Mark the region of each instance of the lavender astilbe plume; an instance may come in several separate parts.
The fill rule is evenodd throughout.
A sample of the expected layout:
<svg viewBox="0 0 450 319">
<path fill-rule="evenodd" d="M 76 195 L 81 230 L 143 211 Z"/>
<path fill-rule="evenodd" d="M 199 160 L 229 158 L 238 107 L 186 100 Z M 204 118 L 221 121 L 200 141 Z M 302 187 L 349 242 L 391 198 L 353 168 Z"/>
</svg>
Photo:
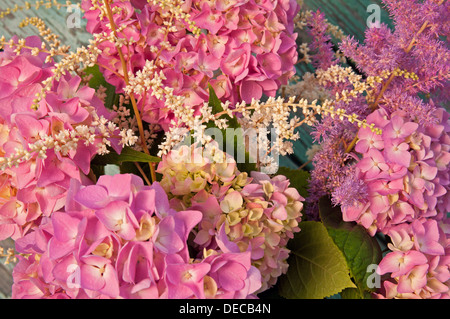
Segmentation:
<svg viewBox="0 0 450 319">
<path fill-rule="evenodd" d="M 385 109 L 391 112 L 398 110 L 408 112 L 411 119 L 416 122 L 421 126 L 428 126 L 432 125 L 437 124 L 437 120 L 433 114 L 433 113 L 436 108 L 436 104 L 432 98 L 430 101 L 426 102 L 418 97 L 410 95 L 402 91 L 402 88 L 397 87 L 384 94 L 385 105 Z"/>
<path fill-rule="evenodd" d="M 337 107 L 345 108 L 346 112 L 354 112 L 365 117 L 377 108 L 384 108 L 389 114 L 398 111 L 406 112 L 411 120 L 422 126 L 430 126 L 436 124 L 435 112 L 437 108 L 444 106 L 446 99 L 441 94 L 448 86 L 450 70 L 450 54 L 447 43 L 441 39 L 448 35 L 448 26 L 445 20 L 450 7 L 446 1 L 399 1 L 387 0 L 383 1 L 393 21 L 395 27 L 392 31 L 387 25 L 381 24 L 379 28 L 366 29 L 364 42 L 360 43 L 353 37 L 348 37 L 342 41 L 339 47 L 342 52 L 355 63 L 358 71 L 367 76 L 380 76 L 388 71 L 389 76 L 384 76 L 382 81 L 375 84 L 372 93 L 372 100 L 361 95 L 349 103 L 338 103 Z M 353 149 L 346 147 L 358 131 L 357 127 L 349 123 L 344 123 L 328 118 L 315 125 L 313 134 L 314 138 L 322 144 L 322 149 L 314 159 L 315 169 L 312 175 L 310 191 L 323 190 L 308 199 L 313 204 L 319 195 L 332 194 L 344 179 L 332 176 L 342 171 L 325 164 L 325 159 L 342 161 L 344 155 Z M 328 88 L 332 95 L 345 89 L 345 83 L 332 83 Z M 418 77 L 399 76 L 399 71 L 414 74 Z"/>
<path fill-rule="evenodd" d="M 312 160 L 315 169 L 311 172 L 311 177 L 309 181 L 309 192 L 310 196 L 306 199 L 309 205 L 306 208 L 306 214 L 313 219 L 318 219 L 317 202 L 323 196 L 331 194 L 335 189 L 341 187 L 346 178 L 350 178 L 353 174 L 353 170 L 347 163 L 352 160 L 352 154 L 349 154 L 346 150 L 354 137 L 357 133 L 358 127 L 350 122 L 337 120 L 330 117 L 324 117 L 321 121 L 314 126 L 314 130 L 311 134 L 315 142 L 320 143 L 321 147 Z M 345 110 L 347 114 L 356 114 L 364 119 L 370 112 L 363 96 L 359 96 L 348 102 L 336 102 L 335 108 L 341 108 Z M 327 83 L 326 88 L 330 91 L 332 95 L 343 90 L 351 90 L 352 86 L 348 81 L 332 85 Z M 339 203 L 339 200 L 334 203 Z"/>
<path fill-rule="evenodd" d="M 428 33 L 438 39 L 440 35 L 448 36 L 449 31 L 448 22 L 448 13 L 450 9 L 450 4 L 444 0 L 433 0 L 419 1 L 415 0 L 411 1 L 383 0 L 383 2 L 395 24 L 395 28 L 401 43 L 408 45 L 412 38 L 415 36 L 426 22 L 428 29 L 427 33 Z"/>
<path fill-rule="evenodd" d="M 358 43 L 354 38 L 348 37 L 341 43 L 340 48 L 344 54 L 355 62 L 359 70 L 368 75 L 378 75 L 384 71 L 391 71 L 396 68 L 404 71 L 412 72 L 418 76 L 417 80 L 392 76 L 392 78 L 380 85 L 377 92 L 379 98 L 372 107 L 376 107 L 382 98 L 392 90 L 400 89 L 400 94 L 405 93 L 415 96 L 419 93 L 432 94 L 434 90 L 439 89 L 448 84 L 450 69 L 450 53 L 447 43 L 440 38 L 448 36 L 448 24 L 445 20 L 450 9 L 448 2 L 438 1 L 394 1 L 388 0 L 384 2 L 393 20 L 396 29 L 392 31 L 385 25 L 381 24 L 380 28 L 368 28 L 365 34 L 365 40 L 363 44 Z"/>
<path fill-rule="evenodd" d="M 333 50 L 331 40 L 331 36 L 327 32 L 328 26 L 329 26 L 325 18 L 325 14 L 318 11 L 311 13 L 311 17 L 308 22 L 308 26 L 309 28 L 308 32 L 312 39 L 310 44 L 310 48 L 312 51 L 311 58 L 313 66 L 319 69 L 326 69 L 337 63 L 337 59 Z"/>
<path fill-rule="evenodd" d="M 399 61 L 404 53 L 398 45 L 395 36 L 386 24 L 380 24 L 380 28 L 370 28 L 366 30 L 365 35 L 364 46 L 361 46 L 357 40 L 352 36 L 347 37 L 340 45 L 340 48 L 346 57 L 351 57 L 359 71 L 372 76 L 377 75 L 386 70 L 391 71 L 398 67 L 399 67 Z"/>
<path fill-rule="evenodd" d="M 341 51 L 356 64 L 357 70 L 366 76 L 364 89 L 359 91 L 357 97 L 351 96 L 350 103 L 339 103 L 343 93 L 340 81 L 329 79 L 329 90 L 336 94 L 336 107 L 353 108 L 370 124 L 375 125 L 382 130 L 382 136 L 377 136 L 366 127 L 356 128 L 336 120 L 324 120 L 315 126 L 314 137 L 320 139 L 321 149 L 313 159 L 314 168 L 311 174 L 307 214 L 317 219 L 317 203 L 321 196 L 331 196 L 332 202 L 341 207 L 343 221 L 355 222 L 363 226 L 372 237 L 378 232 L 390 237 L 388 248 L 392 251 L 382 258 L 377 271 L 380 275 L 391 274 L 384 282 L 382 288 L 375 296 L 379 298 L 449 298 L 450 292 L 448 213 L 450 209 L 450 189 L 448 167 L 450 163 L 450 114 L 445 109 L 448 104 L 450 69 L 450 53 L 447 40 L 449 29 L 447 18 L 450 7 L 447 1 L 383 0 L 393 20 L 395 28 L 391 29 L 385 25 L 367 30 L 362 44 L 350 36 L 340 44 Z M 341 73 L 328 72 L 338 78 Z M 414 256 L 408 266 L 408 256 Z"/>
<path fill-rule="evenodd" d="M 360 179 L 355 171 L 357 167 L 353 166 L 346 167 L 348 174 L 341 176 L 341 180 L 338 187 L 334 188 L 332 195 L 332 200 L 333 204 L 337 205 L 346 206 L 354 206 L 358 203 L 366 200 L 368 196 L 368 191 L 367 186 L 364 181 Z"/>
<path fill-rule="evenodd" d="M 346 156 L 345 151 L 340 140 L 326 139 L 321 143 L 321 149 L 314 155 L 313 162 L 315 168 L 311 173 L 311 177 L 309 181 L 308 191 L 310 195 L 307 199 L 306 213 L 310 219 L 318 220 L 318 202 L 320 198 L 329 194 L 331 189 L 335 189 L 340 183 L 343 177 L 350 175 L 349 167 L 345 164 Z"/>
<path fill-rule="evenodd" d="M 348 177 L 353 175 L 353 169 L 347 165 L 349 160 L 351 160 L 351 155 L 346 152 L 347 145 L 350 143 L 357 131 L 357 126 L 345 121 L 337 121 L 330 117 L 324 119 L 314 127 L 312 134 L 315 141 L 321 144 L 321 149 L 317 152 L 312 161 L 315 168 L 311 173 L 311 177 L 309 181 L 309 192 L 310 196 L 307 199 L 308 205 L 305 211 L 310 218 L 318 219 L 317 202 L 321 197 L 331 193 L 337 188 L 342 186 L 343 181 Z M 337 103 L 336 108 L 342 107 L 350 114 L 354 113 L 364 117 L 367 116 L 368 110 L 364 106 L 363 99 L 359 97 L 353 101 L 348 103 Z M 348 86 L 347 82 L 343 87 Z"/>
<path fill-rule="evenodd" d="M 423 34 L 418 37 L 415 45 L 411 52 L 412 57 L 411 65 L 412 69 L 419 77 L 419 81 L 415 84 L 406 88 L 409 94 L 414 94 L 421 92 L 430 93 L 437 88 L 442 87 L 450 78 L 450 52 L 448 49 L 448 43 L 445 43 L 441 40 L 437 39 L 431 34 Z"/>
</svg>

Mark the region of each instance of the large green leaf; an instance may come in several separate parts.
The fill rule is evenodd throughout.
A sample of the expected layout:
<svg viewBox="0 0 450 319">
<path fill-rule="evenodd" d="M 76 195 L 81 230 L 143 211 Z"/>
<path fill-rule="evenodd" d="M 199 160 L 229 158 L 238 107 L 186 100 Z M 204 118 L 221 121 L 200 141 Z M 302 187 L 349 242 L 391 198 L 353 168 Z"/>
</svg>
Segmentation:
<svg viewBox="0 0 450 319">
<path fill-rule="evenodd" d="M 322 299 L 338 293 L 347 288 L 354 288 L 355 286 L 350 277 L 346 261 L 341 251 L 334 243 L 322 223 L 313 221 L 305 221 L 300 224 L 301 231 L 295 235 L 294 239 L 289 242 L 288 247 L 292 252 L 288 260 L 289 266 L 287 273 L 280 278 L 279 292 L 282 297 L 290 299 Z"/>
<path fill-rule="evenodd" d="M 371 294 L 367 291 L 361 291 L 357 288 L 345 288 L 340 294 L 341 299 L 372 299 L 371 296 Z"/>
<path fill-rule="evenodd" d="M 98 165 L 99 164 L 104 165 L 111 164 L 120 165 L 125 162 L 143 162 L 156 163 L 161 161 L 161 158 L 145 154 L 145 153 L 134 150 L 129 147 L 124 147 L 119 155 L 114 150 L 110 150 L 109 154 L 99 156 L 95 156 L 94 163 Z"/>
<path fill-rule="evenodd" d="M 333 241 L 343 253 L 345 257 L 350 270 L 351 275 L 357 285 L 359 294 L 361 298 L 368 295 L 364 292 L 373 291 L 368 286 L 367 282 L 373 271 L 368 271 L 369 265 L 379 263 L 382 257 L 381 249 L 376 239 L 370 236 L 367 232 L 365 228 L 353 222 L 344 222 L 342 219 L 342 213 L 339 206 L 333 206 L 329 197 L 322 197 L 319 202 L 319 209 L 321 219 Z"/>
</svg>

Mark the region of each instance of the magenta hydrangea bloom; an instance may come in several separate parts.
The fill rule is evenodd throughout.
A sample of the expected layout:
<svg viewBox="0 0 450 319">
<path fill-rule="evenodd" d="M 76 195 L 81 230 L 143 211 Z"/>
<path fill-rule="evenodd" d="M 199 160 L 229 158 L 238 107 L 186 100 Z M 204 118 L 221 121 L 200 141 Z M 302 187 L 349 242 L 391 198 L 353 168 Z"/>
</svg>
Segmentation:
<svg viewBox="0 0 450 319">
<path fill-rule="evenodd" d="M 195 210 L 177 211 L 171 208 L 166 194 L 158 183 L 146 187 L 140 178 L 134 175 L 125 174 L 112 176 L 102 175 L 95 185 L 84 185 L 72 179 L 66 211 L 58 211 L 43 220 L 38 228 L 16 241 L 16 249 L 29 257 L 19 257 L 20 261 L 14 271 L 13 298 L 211 298 L 251 298 L 260 287 L 261 277 L 258 270 L 251 265 L 250 252 L 226 253 L 212 252 L 194 259 L 189 256 L 188 237 L 192 230 L 202 220 L 202 213 Z"/>
<path fill-rule="evenodd" d="M 173 95 L 184 97 L 186 106 L 196 110 L 209 98 L 208 83 L 212 85 L 218 97 L 224 101 L 229 100 L 232 105 L 241 101 L 251 102 L 252 98 L 260 99 L 263 94 L 273 97 L 280 86 L 286 84 L 289 78 L 296 73 L 294 66 L 297 60 L 296 37 L 293 19 L 299 10 L 299 6 L 295 0 L 269 1 L 240 0 L 211 2 L 194 0 L 182 4 L 183 11 L 201 32 L 197 37 L 192 32 L 186 21 L 180 18 L 173 17 L 172 30 L 167 37 L 162 31 L 166 10 L 159 5 L 143 1 L 111 1 L 115 23 L 123 28 L 119 35 L 133 42 L 121 48 L 128 61 L 128 73 L 135 73 L 143 69 L 147 60 L 153 61 L 157 57 L 164 63 L 154 71 L 165 76 L 163 83 L 173 89 Z M 146 122 L 159 124 L 166 129 L 174 116 L 165 108 L 163 100 L 151 96 L 150 90 L 146 96 L 137 95 L 137 101 Z M 119 94 L 125 88 L 125 82 L 112 71 L 123 72 L 118 52 L 113 43 L 104 40 L 98 47 L 104 52 L 99 58 L 99 63 L 110 67 L 102 70 L 107 81 L 115 86 Z M 87 22 L 87 30 L 92 33 L 111 32 L 107 17 L 99 18 L 99 10 L 89 10 L 92 4 L 90 0 L 84 0 L 82 4 Z"/>
<path fill-rule="evenodd" d="M 0 174 L 2 178 L 1 190 L 5 194 L 0 212 L 0 240 L 10 237 L 17 239 L 39 224 L 40 216 L 47 216 L 63 207 L 71 179 L 83 180 L 90 170 L 90 162 L 95 155 L 110 145 L 120 152 L 119 138 L 112 138 L 117 133 L 116 128 L 107 127 L 108 120 L 114 115 L 105 108 L 102 101 L 95 95 L 95 90 L 84 85 L 79 77 L 68 74 L 57 81 L 53 81 L 51 88 L 40 102 L 37 110 L 31 109 L 36 93 L 40 93 L 43 87 L 42 81 L 49 77 L 54 66 L 54 62 L 46 63 L 46 54 L 32 55 L 30 49 L 23 49 L 19 55 L 6 45 L 4 52 L 0 52 L 0 72 L 3 76 L 0 80 L 1 91 L 0 126 Z M 30 37 L 25 40 L 26 46 L 39 48 L 41 41 L 36 37 Z"/>
</svg>

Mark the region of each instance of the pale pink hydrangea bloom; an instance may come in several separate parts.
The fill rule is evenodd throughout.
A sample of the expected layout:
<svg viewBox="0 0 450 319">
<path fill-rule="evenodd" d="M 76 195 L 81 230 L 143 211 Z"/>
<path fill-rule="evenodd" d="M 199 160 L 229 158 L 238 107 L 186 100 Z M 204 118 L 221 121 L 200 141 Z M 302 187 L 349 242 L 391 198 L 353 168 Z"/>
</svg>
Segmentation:
<svg viewBox="0 0 450 319">
<path fill-rule="evenodd" d="M 83 180 L 89 172 L 91 160 L 97 153 L 99 143 L 105 144 L 105 140 L 100 136 L 99 117 L 110 119 L 113 114 L 107 111 L 100 99 L 95 96 L 95 90 L 83 85 L 80 77 L 67 74 L 58 81 L 54 81 L 51 89 L 41 101 L 37 110 L 31 109 L 35 95 L 43 89 L 42 81 L 50 76 L 54 63 L 45 63 L 46 54 L 32 56 L 30 49 L 23 49 L 19 56 L 6 46 L 4 51 L 0 53 L 0 88 L 1 106 L 0 111 L 0 141 L 2 193 L 3 204 L 0 210 L 0 239 L 11 237 L 16 240 L 38 225 L 42 216 L 47 216 L 63 207 L 71 179 Z M 40 47 L 40 40 L 36 37 L 30 37 L 25 40 L 26 45 L 32 47 Z M 120 152 L 119 139 L 110 139 L 111 146 Z M 88 141 L 79 137 L 83 135 L 91 137 Z"/>
<path fill-rule="evenodd" d="M 448 298 L 450 297 L 449 287 L 450 281 L 450 260 L 448 253 L 450 247 L 449 242 L 448 219 L 445 224 L 432 219 L 418 219 L 410 224 L 401 224 L 390 229 L 388 235 L 393 239 L 389 246 L 392 251 L 383 258 L 377 270 L 380 275 L 390 274 L 390 278 L 384 282 L 382 292 L 376 295 L 379 298 Z"/>
<path fill-rule="evenodd" d="M 449 252 L 450 234 L 447 214 L 450 210 L 449 173 L 448 166 L 450 162 L 450 126 L 448 113 L 439 108 L 433 115 L 438 119 L 437 124 L 428 126 L 420 126 L 416 123 L 408 120 L 408 115 L 400 111 L 389 115 L 382 109 L 378 109 L 367 118 L 369 124 L 373 123 L 384 131 L 380 139 L 362 128 L 358 134 L 359 140 L 354 149 L 362 154 L 362 158 L 356 165 L 356 174 L 367 186 L 368 199 L 355 205 L 343 207 L 343 218 L 347 221 L 355 221 L 365 227 L 371 235 L 381 231 L 392 239 L 388 246 L 391 251 L 382 260 L 377 271 L 381 275 L 390 274 L 390 278 L 384 282 L 382 291 L 375 296 L 382 298 L 450 298 L 450 263 Z"/>
<path fill-rule="evenodd" d="M 362 158 L 356 165 L 356 171 L 359 178 L 367 184 L 368 190 L 368 201 L 356 206 L 343 206 L 343 212 L 344 220 L 361 222 L 373 235 L 376 231 L 387 233 L 391 227 L 401 223 L 410 223 L 421 217 L 441 220 L 446 218 L 446 212 L 450 211 L 450 195 L 448 183 L 449 179 L 448 165 L 450 161 L 450 126 L 447 112 L 438 109 L 435 115 L 439 120 L 438 124 L 426 127 L 420 127 L 415 123 L 408 120 L 406 114 L 399 112 L 389 115 L 381 108 L 368 117 L 368 124 L 374 123 L 383 130 L 382 140 L 374 137 L 365 130 L 360 131 L 360 139 L 356 146 L 356 150 L 363 151 Z"/>
<path fill-rule="evenodd" d="M 237 169 L 237 164 L 233 157 L 225 153 L 220 150 L 217 143 L 211 142 L 204 148 L 193 145 L 189 146 L 183 145 L 173 150 L 163 157 L 157 168 L 157 172 L 162 174 L 161 185 L 169 195 L 183 196 L 184 204 L 189 206 L 189 199 L 196 193 L 202 190 L 211 191 L 219 195 L 224 195 L 232 185 L 236 187 L 245 185 L 247 178 L 243 174 L 239 177 L 240 173 Z M 239 182 L 235 179 L 238 178 Z"/>
<path fill-rule="evenodd" d="M 252 172 L 252 178 L 248 178 L 247 173 L 240 173 L 233 158 L 218 149 L 216 143 L 212 141 L 214 152 L 209 152 L 207 147 L 184 146 L 172 151 L 162 159 L 157 171 L 162 174 L 162 185 L 168 193 L 172 204 L 179 209 L 192 209 L 201 211 L 204 216 L 194 231 L 194 246 L 201 255 L 204 249 L 229 253 L 250 252 L 253 265 L 260 271 L 262 278 L 262 286 L 259 292 L 266 290 L 276 283 L 278 277 L 287 271 L 289 251 L 286 247 L 288 240 L 293 238 L 294 233 L 300 231 L 298 224 L 301 220 L 304 199 L 299 194 L 295 188 L 289 187 L 289 181 L 283 176 L 270 177 L 262 173 Z"/>
<path fill-rule="evenodd" d="M 13 298 L 211 298 L 252 298 L 261 285 L 259 271 L 251 265 L 250 253 L 215 253 L 192 259 L 189 255 L 187 239 L 192 230 L 200 221 L 203 215 L 198 211 L 192 210 L 176 211 L 170 207 L 167 195 L 158 183 L 145 187 L 143 181 L 135 175 L 101 176 L 95 185 L 83 185 L 73 178 L 65 211 L 54 212 L 50 217 L 45 217 L 39 228 L 17 241 L 16 249 L 31 256 L 21 258 L 14 272 Z"/>
</svg>

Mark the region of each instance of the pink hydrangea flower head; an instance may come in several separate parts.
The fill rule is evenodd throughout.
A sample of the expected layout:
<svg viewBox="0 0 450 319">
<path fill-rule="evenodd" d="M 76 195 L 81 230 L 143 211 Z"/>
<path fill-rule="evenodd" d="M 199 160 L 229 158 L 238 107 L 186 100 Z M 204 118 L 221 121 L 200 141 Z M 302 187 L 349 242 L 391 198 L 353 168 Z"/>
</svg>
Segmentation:
<svg viewBox="0 0 450 319">
<path fill-rule="evenodd" d="M 381 175 L 389 169 L 389 167 L 386 163 L 385 159 L 382 153 L 375 149 L 369 149 L 364 158 L 358 163 L 358 167 L 363 174 L 364 172 L 367 179 L 372 179 L 376 178 Z"/>
<path fill-rule="evenodd" d="M 382 108 L 368 116 L 368 123 L 379 125 L 383 132 L 382 140 L 378 143 L 376 137 L 372 136 L 367 130 L 361 129 L 359 135 L 360 141 L 355 148 L 362 153 L 362 159 L 356 164 L 358 177 L 368 185 L 370 204 L 368 208 L 374 215 L 378 230 L 387 233 L 392 225 L 406 222 L 410 223 L 418 217 L 428 217 L 439 216 L 438 219 L 443 219 L 442 208 L 438 203 L 448 203 L 449 194 L 447 185 L 441 181 L 448 180 L 448 172 L 444 172 L 439 160 L 447 157 L 449 146 L 449 132 L 443 128 L 448 126 L 448 118 L 442 117 L 442 110 L 437 110 L 434 115 L 441 121 L 434 129 L 418 126 L 418 124 L 408 119 L 404 112 L 398 112 L 389 116 Z M 345 211 L 357 212 L 356 208 L 345 208 Z M 355 215 L 357 221 L 361 216 Z M 367 202 L 363 202 L 360 206 L 364 206 Z M 441 163 L 447 163 L 446 159 Z"/>
<path fill-rule="evenodd" d="M 450 194 L 448 184 L 448 152 L 450 148 L 448 113 L 441 109 L 436 109 L 433 115 L 438 123 L 430 126 L 421 126 L 405 112 L 396 112 L 391 114 L 381 108 L 367 117 L 368 123 L 377 125 L 383 132 L 381 138 L 371 134 L 365 129 L 361 129 L 358 134 L 359 141 L 354 149 L 363 156 L 356 164 L 355 175 L 367 185 L 367 199 L 360 199 L 355 205 L 343 207 L 344 220 L 355 221 L 365 227 L 371 235 L 381 231 L 392 239 L 388 246 L 391 251 L 382 259 L 378 269 L 379 274 L 390 274 L 390 280 L 384 282 L 384 286 L 378 297 L 397 298 L 448 298 L 449 294 L 448 283 L 450 276 L 448 269 L 449 261 L 447 256 L 449 232 L 447 227 L 448 221 L 447 214 Z"/>
<path fill-rule="evenodd" d="M 178 16 L 171 19 L 172 30 L 166 34 L 164 22 L 168 22 L 165 10 L 159 5 L 138 1 L 126 2 L 114 1 L 110 4 L 114 10 L 113 16 L 116 23 L 125 29 L 118 35 L 135 40 L 122 49 L 124 55 L 129 61 L 128 72 L 133 73 L 144 68 L 147 60 L 158 59 L 164 63 L 158 65 L 156 72 L 163 75 L 166 86 L 176 80 L 177 85 L 169 86 L 174 89 L 173 94 L 184 97 L 184 105 L 195 110 L 208 99 L 207 87 L 209 82 L 214 87 L 219 98 L 227 100 L 234 104 L 243 100 L 249 102 L 252 98 L 259 99 L 264 95 L 273 96 L 280 85 L 287 84 L 288 79 L 295 73 L 294 66 L 297 60 L 297 55 L 293 22 L 287 18 L 293 18 L 299 10 L 299 5 L 294 0 L 282 1 L 267 1 L 263 3 L 251 1 L 220 1 L 213 4 L 209 2 L 195 0 L 184 3 L 181 7 L 183 12 L 190 15 L 190 21 L 202 32 L 186 32 L 186 30 L 193 31 L 185 19 Z M 158 124 L 164 129 L 168 128 L 174 115 L 164 107 L 164 97 L 149 98 L 151 90 L 145 94 L 135 94 L 145 121 Z M 112 42 L 106 41 L 98 46 L 104 53 L 99 58 L 100 64 L 110 66 L 101 70 L 107 81 L 115 86 L 119 93 L 125 89 L 125 81 L 116 75 L 123 72 L 118 51 Z M 109 32 L 107 17 L 99 18 L 99 10 L 91 7 L 91 2 L 86 0 L 81 3 L 87 20 L 87 30 L 92 33 Z M 258 60 L 253 54 L 262 55 Z"/>
<path fill-rule="evenodd" d="M 95 90 L 83 85 L 80 77 L 67 74 L 51 83 L 51 87 L 42 101 L 38 110 L 31 109 L 35 95 L 43 89 L 42 81 L 48 78 L 54 65 L 52 61 L 46 63 L 46 55 L 33 56 L 30 49 L 24 49 L 19 54 L 5 46 L 5 51 L 0 53 L 2 62 L 1 68 L 5 68 L 3 74 L 9 75 L 0 81 L 0 86 L 5 86 L 2 92 L 2 105 L 0 117 L 1 129 L 0 147 L 2 156 L 0 161 L 1 175 L 8 178 L 7 186 L 13 191 L 9 196 L 19 204 L 14 207 L 10 205 L 3 206 L 2 215 L 8 220 L 2 228 L 0 237 L 6 238 L 11 236 L 16 239 L 26 234 L 29 230 L 38 225 L 41 216 L 47 216 L 63 207 L 71 179 L 82 180 L 89 172 L 91 159 L 98 153 L 98 144 L 108 142 L 120 152 L 119 142 L 111 142 L 93 135 L 86 141 L 80 135 L 90 135 L 89 126 L 99 125 L 98 121 L 110 119 L 112 115 L 104 106 L 101 100 L 95 96 Z M 36 37 L 29 37 L 24 42 L 31 48 L 41 46 Z M 101 135 L 97 127 L 95 133 Z"/>
<path fill-rule="evenodd" d="M 111 176 L 101 176 L 95 185 L 84 185 L 72 182 L 71 200 L 79 203 L 78 210 L 59 211 L 44 219 L 37 229 L 17 241 L 17 249 L 31 256 L 21 259 L 14 271 L 13 298 L 189 298 L 254 298 L 257 291 L 261 286 L 260 272 L 253 266 L 250 251 L 236 252 L 205 251 L 205 255 L 191 258 L 187 246 L 188 237 L 202 219 L 202 213 L 196 210 L 178 211 L 172 209 L 162 187 L 157 183 L 147 187 L 137 176 L 126 174 Z M 72 202 L 69 207 L 77 207 Z"/>
</svg>

